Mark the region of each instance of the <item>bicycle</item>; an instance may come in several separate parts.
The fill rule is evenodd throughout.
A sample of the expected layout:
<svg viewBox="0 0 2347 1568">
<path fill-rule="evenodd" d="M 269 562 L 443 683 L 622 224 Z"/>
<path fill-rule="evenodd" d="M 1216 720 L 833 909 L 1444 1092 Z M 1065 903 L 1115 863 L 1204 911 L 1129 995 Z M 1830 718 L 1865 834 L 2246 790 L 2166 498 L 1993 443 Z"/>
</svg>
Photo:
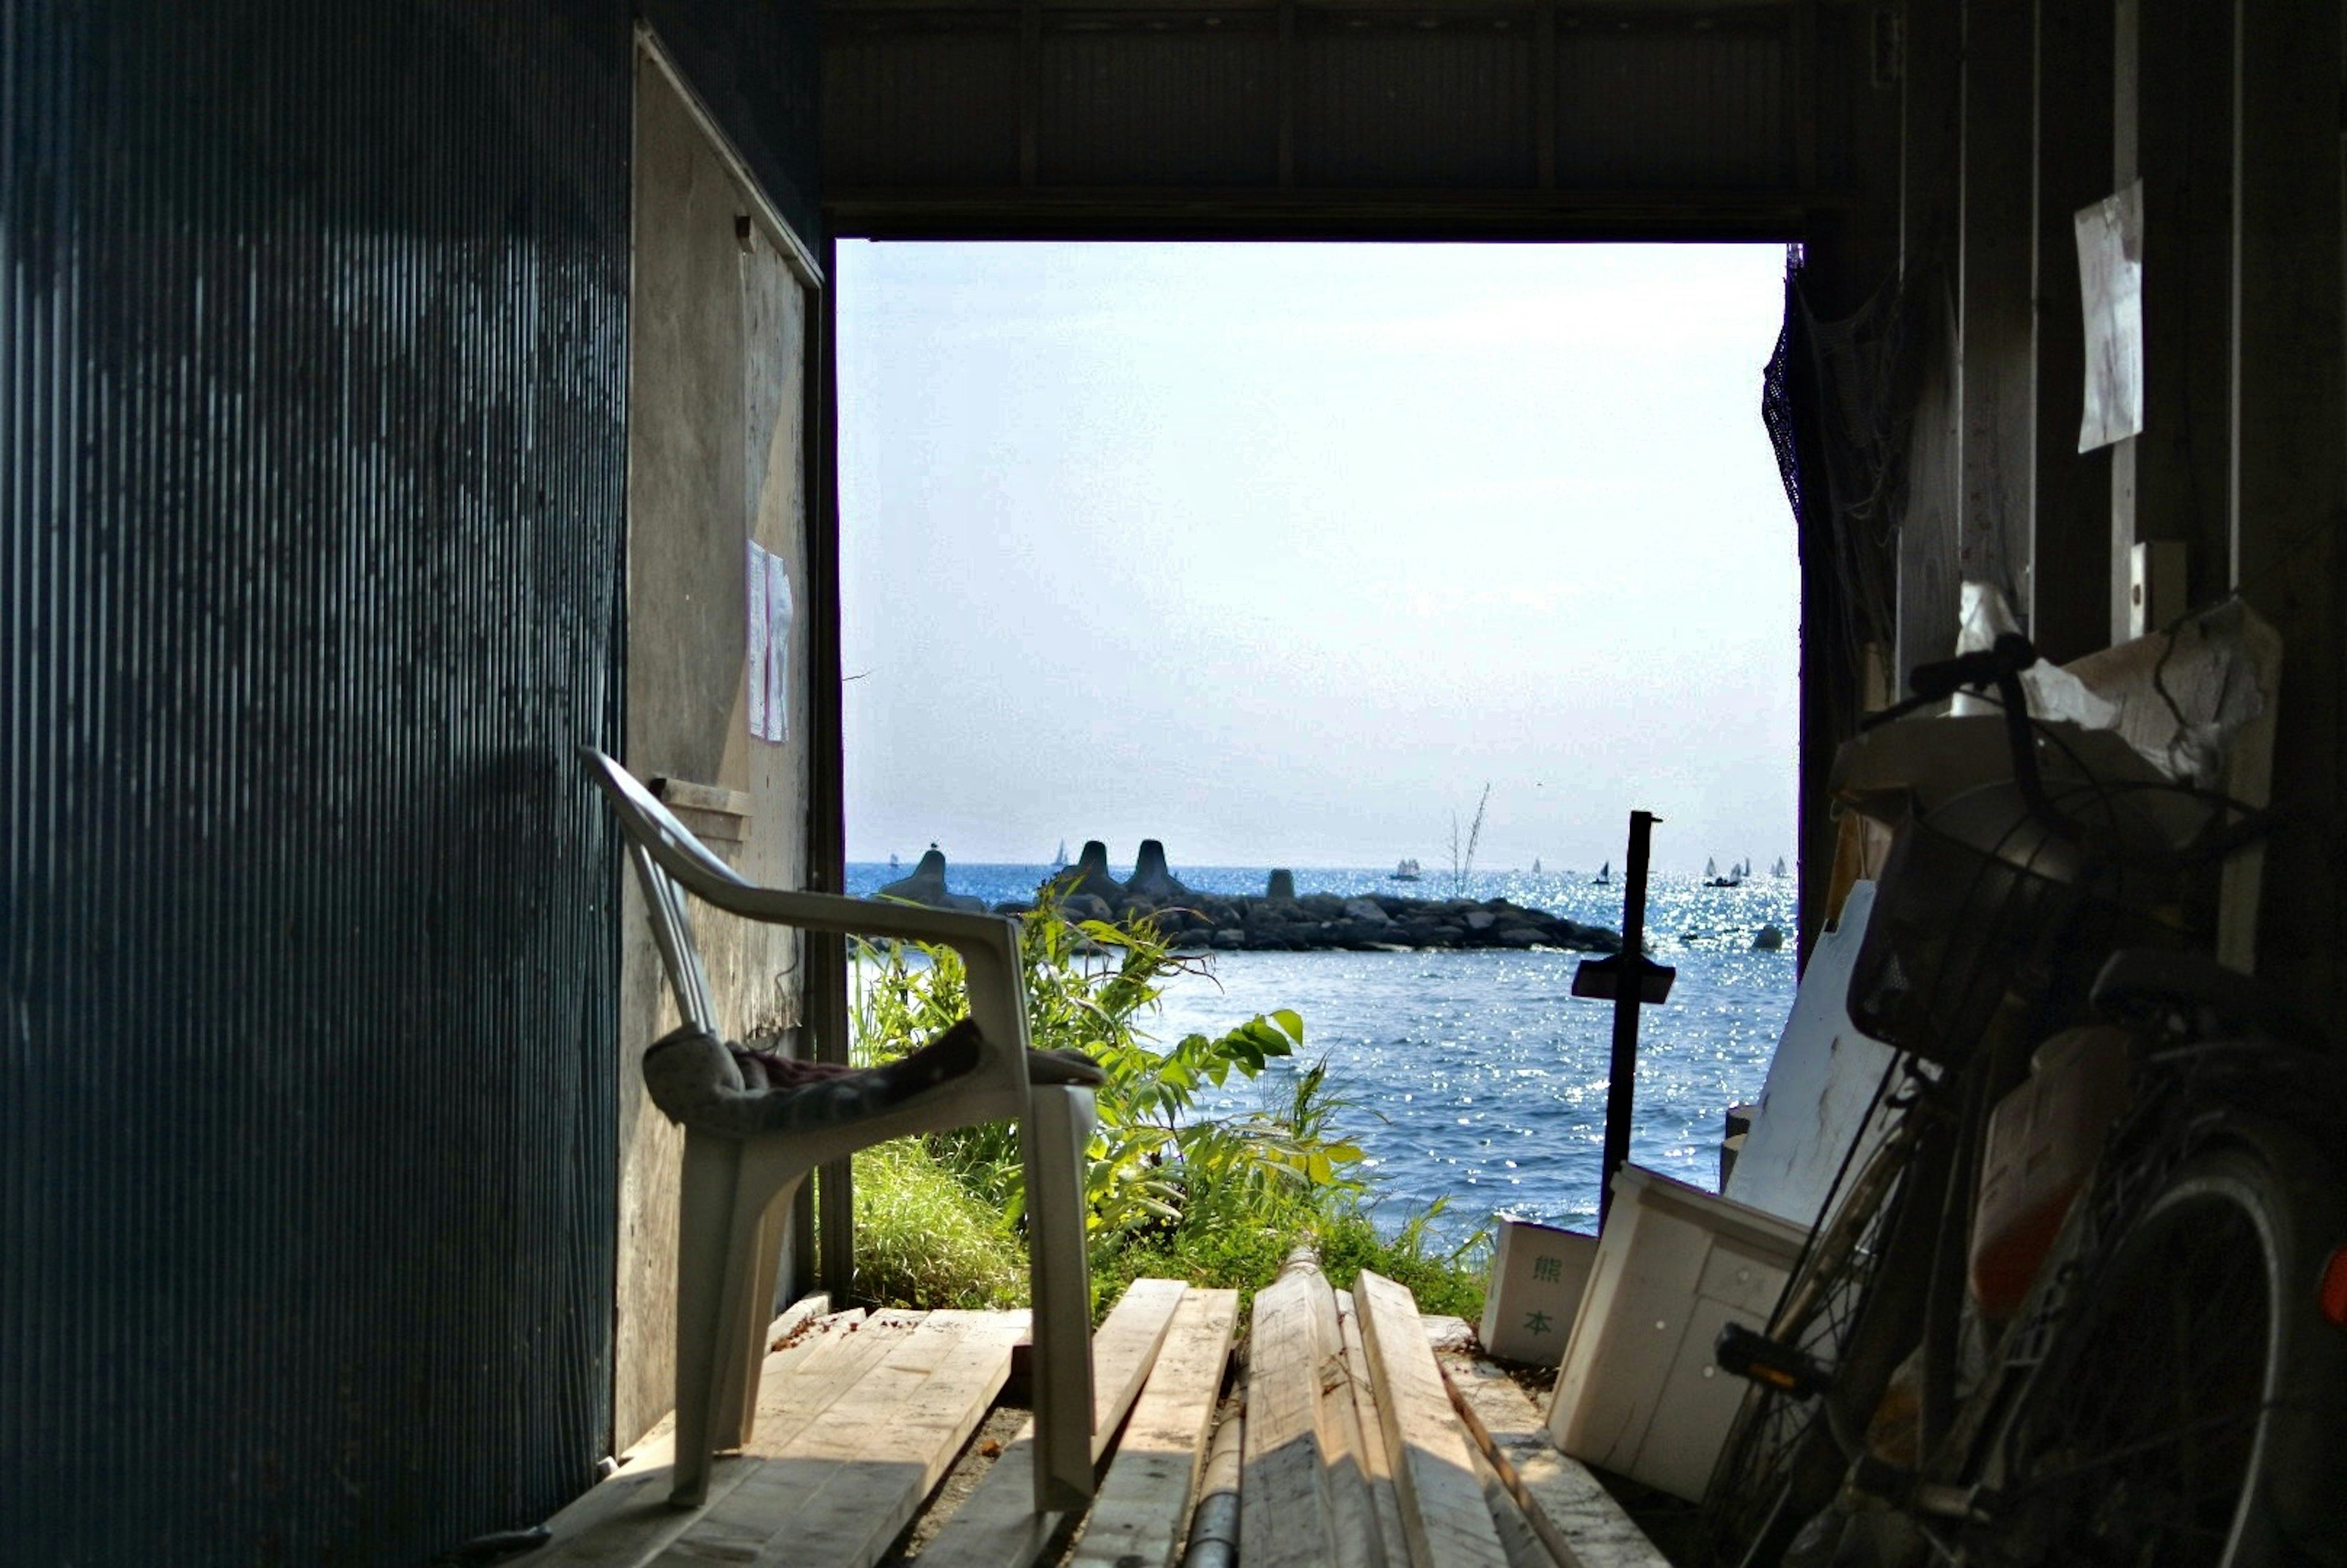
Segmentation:
<svg viewBox="0 0 2347 1568">
<path fill-rule="evenodd" d="M 1832 1195 L 1767 1327 L 1723 1333 L 1719 1364 L 1756 1382 L 1714 1476 L 1715 1557 L 1750 1565 L 1819 1558 L 1865 1519 L 1876 1562 L 2338 1562 L 2347 1533 L 2326 1489 L 2293 1478 L 2321 1475 L 2326 1455 L 2347 1472 L 2347 1217 L 2326 1153 L 2270 1091 L 2329 1071 L 2238 979 L 2176 949 L 2147 956 L 2127 941 L 2159 927 L 2144 915 L 2188 867 L 2122 832 L 2109 794 L 2089 778 L 2049 790 L 2017 678 L 2035 654 L 2014 637 L 1985 653 L 1915 671 L 1916 698 L 1886 718 L 1965 684 L 1998 687 L 2013 776 L 1995 801 L 2004 825 L 1910 823 L 1882 881 L 1907 900 L 1852 979 L 1852 1015 L 1906 1052 L 1905 1112 L 1867 1166 Z M 1963 1281 L 1971 1193 L 1988 1112 L 2020 1079 L 2024 1045 L 2098 1011 L 2130 1016 L 2143 1040 L 2130 1109 L 2055 1241 L 2018 1315 L 2002 1332 L 1968 1309 Z M 2210 1312 L 2268 1324 L 2264 1345 L 2207 1332 Z M 2247 821 L 2215 825 L 2213 857 L 2255 832 Z M 2214 1416 L 2176 1413 L 2182 1397 L 2232 1402 Z M 2284 1100 L 2339 1107 L 2337 1084 Z M 2302 1283 L 2317 1264 L 2327 1272 L 2322 1296 Z M 2029 856 L 2010 854 L 2015 835 L 2033 836 Z M 2183 1272 L 2157 1266 L 2172 1251 Z"/>
</svg>

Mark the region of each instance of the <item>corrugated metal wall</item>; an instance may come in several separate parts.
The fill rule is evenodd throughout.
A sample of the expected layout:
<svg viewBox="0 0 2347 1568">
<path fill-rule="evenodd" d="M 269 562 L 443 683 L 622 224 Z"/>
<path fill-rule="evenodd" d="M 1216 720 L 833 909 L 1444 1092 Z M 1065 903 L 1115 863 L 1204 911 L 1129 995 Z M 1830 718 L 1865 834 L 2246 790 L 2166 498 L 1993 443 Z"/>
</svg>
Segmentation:
<svg viewBox="0 0 2347 1568">
<path fill-rule="evenodd" d="M 535 1521 L 585 1483 L 607 1438 L 612 1250 L 615 844 L 570 749 L 617 735 L 621 643 L 630 14 L 611 0 L 454 4 L 105 5 L 15 0 L 0 13 L 0 1556 L 12 1563 L 415 1563 L 480 1530 Z"/>
<path fill-rule="evenodd" d="M 1073 193 L 1098 204 L 1107 192 L 1245 193 L 1269 189 L 1333 197 L 1358 212 L 1362 197 L 1518 193 L 1531 200 L 1797 195 L 1847 172 L 1803 144 L 1803 108 L 1814 102 L 1819 41 L 1842 70 L 1851 22 L 1811 5 L 1727 0 L 1713 5 L 1638 6 L 1507 0 L 1419 7 L 1386 0 L 1233 0 L 1229 5 L 1155 5 L 1145 0 L 1021 6 L 995 0 L 827 0 L 824 14 L 825 197 L 857 217 L 946 196 L 964 213 L 1014 190 Z"/>
</svg>

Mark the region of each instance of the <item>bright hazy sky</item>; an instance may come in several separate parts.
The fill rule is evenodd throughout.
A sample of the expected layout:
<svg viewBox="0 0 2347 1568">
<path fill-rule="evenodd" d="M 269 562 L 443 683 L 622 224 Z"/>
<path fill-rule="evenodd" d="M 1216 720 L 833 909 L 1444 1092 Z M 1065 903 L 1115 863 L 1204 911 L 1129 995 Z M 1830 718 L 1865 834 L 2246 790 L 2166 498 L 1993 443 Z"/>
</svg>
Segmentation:
<svg viewBox="0 0 2347 1568">
<path fill-rule="evenodd" d="M 1656 810 L 1658 867 L 1792 852 L 1799 597 L 1794 528 L 1759 412 L 1762 375 L 1782 314 L 1780 247 L 856 244 L 838 250 L 847 844 L 851 859 L 911 858 L 935 839 L 953 860 L 1039 862 L 1095 836 L 1126 866 L 1143 836 L 1163 838 L 1172 865 L 1447 866 L 1450 824 L 1492 785 L 1479 866 L 1583 866 L 1619 858 L 1630 808 Z"/>
</svg>

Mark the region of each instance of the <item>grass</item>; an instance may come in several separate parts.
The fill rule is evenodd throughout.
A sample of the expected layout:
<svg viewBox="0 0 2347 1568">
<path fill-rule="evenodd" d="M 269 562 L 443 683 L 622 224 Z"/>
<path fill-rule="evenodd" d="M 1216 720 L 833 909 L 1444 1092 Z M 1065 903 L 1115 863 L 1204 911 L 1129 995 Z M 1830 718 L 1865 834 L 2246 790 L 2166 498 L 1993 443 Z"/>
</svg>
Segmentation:
<svg viewBox="0 0 2347 1568">
<path fill-rule="evenodd" d="M 1000 1214 L 972 1195 L 918 1139 L 904 1139 L 880 1144 L 855 1155 L 854 1189 L 858 1292 L 878 1306 L 980 1309 L 1013 1307 L 1025 1301 L 1027 1264 L 1024 1244 L 1003 1225 Z"/>
</svg>

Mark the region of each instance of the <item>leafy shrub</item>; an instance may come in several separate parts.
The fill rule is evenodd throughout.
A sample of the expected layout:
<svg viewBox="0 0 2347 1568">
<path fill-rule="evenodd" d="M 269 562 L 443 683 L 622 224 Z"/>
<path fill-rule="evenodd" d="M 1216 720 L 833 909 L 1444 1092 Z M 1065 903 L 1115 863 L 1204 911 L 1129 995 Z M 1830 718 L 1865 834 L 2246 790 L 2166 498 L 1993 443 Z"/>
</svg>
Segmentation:
<svg viewBox="0 0 2347 1568">
<path fill-rule="evenodd" d="M 1081 1050 L 1106 1071 L 1085 1180 L 1095 1302 L 1105 1307 L 1132 1278 L 1154 1275 L 1249 1291 L 1269 1281 L 1296 1241 L 1317 1234 L 1330 1276 L 1346 1285 L 1365 1266 L 1419 1288 L 1425 1311 L 1451 1312 L 1481 1288 L 1459 1260 L 1425 1251 L 1423 1215 L 1386 1243 L 1359 1204 L 1361 1150 L 1337 1131 L 1344 1115 L 1361 1110 L 1332 1087 L 1325 1058 L 1297 1071 L 1275 1102 L 1251 1112 L 1210 1116 L 1198 1106 L 1203 1092 L 1260 1075 L 1273 1060 L 1292 1057 L 1304 1040 L 1304 1020 L 1287 1009 L 1256 1016 L 1216 1038 L 1195 1032 L 1162 1049 L 1140 1025 L 1158 1010 L 1163 982 L 1180 973 L 1205 973 L 1205 959 L 1176 953 L 1147 918 L 1126 925 L 1067 919 L 1049 895 L 1020 921 L 1032 1045 Z M 859 947 L 855 1020 L 858 1060 L 889 1061 L 941 1032 L 968 1013 L 966 970 L 950 948 L 892 943 Z M 930 1135 L 918 1142 L 922 1164 L 902 1157 L 857 1178 L 858 1225 L 865 1225 L 864 1192 L 874 1180 L 907 1182 L 908 1195 L 887 1200 L 887 1215 L 916 1225 L 939 1178 L 994 1221 L 999 1239 L 1012 1248 L 1023 1209 L 1023 1171 L 1015 1128 L 995 1123 Z M 963 1270 L 935 1273 L 962 1296 L 998 1289 L 972 1250 L 956 1253 Z M 892 1240 L 906 1257 L 920 1255 L 920 1238 Z M 891 1264 L 887 1278 L 911 1278 L 917 1270 Z M 863 1259 L 878 1243 L 859 1235 L 860 1286 Z"/>
</svg>

